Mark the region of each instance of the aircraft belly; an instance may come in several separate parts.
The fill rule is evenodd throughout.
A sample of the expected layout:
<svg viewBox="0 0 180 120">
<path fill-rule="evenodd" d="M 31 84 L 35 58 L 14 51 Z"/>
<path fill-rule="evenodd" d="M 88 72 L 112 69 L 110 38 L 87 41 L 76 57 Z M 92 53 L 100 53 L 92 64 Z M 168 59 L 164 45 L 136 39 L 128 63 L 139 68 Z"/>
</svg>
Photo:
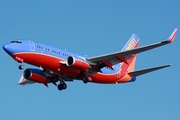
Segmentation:
<svg viewBox="0 0 180 120">
<path fill-rule="evenodd" d="M 129 81 L 129 79 L 130 81 L 132 77 L 127 74 L 122 76 L 117 73 L 113 74 L 104 74 L 96 73 L 98 74 L 94 74 L 92 77 L 92 82 L 96 83 L 107 84 L 112 84 L 125 83 Z"/>
</svg>

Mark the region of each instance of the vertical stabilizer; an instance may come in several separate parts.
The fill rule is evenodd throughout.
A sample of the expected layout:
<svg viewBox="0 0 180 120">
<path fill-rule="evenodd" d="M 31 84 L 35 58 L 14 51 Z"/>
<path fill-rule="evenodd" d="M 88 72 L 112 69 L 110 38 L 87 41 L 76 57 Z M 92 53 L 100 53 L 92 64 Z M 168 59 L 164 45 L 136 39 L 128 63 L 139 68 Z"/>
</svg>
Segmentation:
<svg viewBox="0 0 180 120">
<path fill-rule="evenodd" d="M 136 60 L 136 54 L 130 54 L 132 55 L 124 56 L 123 56 L 125 59 L 130 57 L 131 58 L 127 60 L 127 62 L 122 63 L 121 68 L 122 69 L 121 74 L 125 74 L 125 73 L 134 71 L 135 64 Z M 135 34 L 133 34 L 130 38 L 129 40 L 123 48 L 122 51 L 127 51 L 138 47 L 139 40 L 139 36 Z"/>
<path fill-rule="evenodd" d="M 138 47 L 139 37 L 138 35 L 134 34 L 133 34 L 125 45 L 121 51 L 126 51 L 131 49 L 136 48 Z"/>
</svg>

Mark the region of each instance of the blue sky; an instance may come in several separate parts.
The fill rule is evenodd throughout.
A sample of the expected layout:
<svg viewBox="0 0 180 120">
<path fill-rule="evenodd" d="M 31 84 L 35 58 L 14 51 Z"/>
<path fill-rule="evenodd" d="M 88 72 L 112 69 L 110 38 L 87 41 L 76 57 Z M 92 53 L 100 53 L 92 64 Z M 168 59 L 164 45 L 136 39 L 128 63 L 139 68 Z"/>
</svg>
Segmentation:
<svg viewBox="0 0 180 120">
<path fill-rule="evenodd" d="M 116 85 L 88 84 L 84 84 L 80 81 L 75 81 L 71 83 L 67 83 L 68 89 L 60 92 L 54 85 L 50 85 L 50 89 L 43 86 L 45 85 L 36 84 L 23 87 L 16 85 L 23 71 L 18 70 L 18 64 L 9 57 L 2 49 L 0 50 L 1 58 L 1 67 L 0 71 L 1 75 L 0 94 L 0 119 L 6 120 L 17 119 L 24 119 L 28 120 L 37 119 L 62 119 L 66 120 L 79 119 L 93 120 L 100 119 L 108 120 L 111 119 L 116 120 L 123 119 L 130 120 L 134 119 L 143 120 L 161 119 L 166 120 L 175 120 L 180 119 L 180 97 L 179 62 L 180 58 L 179 55 L 180 33 L 178 32 L 175 40 L 172 44 L 143 53 L 138 54 L 137 61 L 135 69 L 139 69 L 167 64 L 171 64 L 174 66 L 138 77 L 136 82 Z M 92 0 L 88 1 L 82 0 L 61 0 L 57 1 L 31 0 L 20 0 L 12 1 L 0 0 L 0 45 L 7 43 L 13 39 L 30 39 L 74 52 L 83 55 L 94 56 L 113 52 L 120 51 L 131 35 L 135 33 L 141 37 L 140 46 L 158 42 L 168 38 L 175 27 L 180 28 L 180 0 L 172 0 L 156 1 L 158 0 L 144 1 L 139 0 L 133 1 L 126 0 L 124 1 Z M 25 64 L 26 69 L 32 66 Z"/>
</svg>

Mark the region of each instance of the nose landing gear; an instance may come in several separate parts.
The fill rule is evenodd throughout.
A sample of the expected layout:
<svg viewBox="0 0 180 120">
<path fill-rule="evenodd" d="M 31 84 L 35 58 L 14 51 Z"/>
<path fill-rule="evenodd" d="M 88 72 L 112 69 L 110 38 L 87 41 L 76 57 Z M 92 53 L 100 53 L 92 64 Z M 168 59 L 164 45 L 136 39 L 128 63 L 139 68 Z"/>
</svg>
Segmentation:
<svg viewBox="0 0 180 120">
<path fill-rule="evenodd" d="M 19 65 L 18 69 L 19 67 L 19 70 L 21 70 L 25 67 L 23 65 Z"/>
<path fill-rule="evenodd" d="M 25 67 L 21 64 L 23 63 L 24 60 L 22 58 L 15 56 L 13 59 L 19 63 L 22 65 L 20 65 L 17 67 L 21 70 Z"/>
</svg>

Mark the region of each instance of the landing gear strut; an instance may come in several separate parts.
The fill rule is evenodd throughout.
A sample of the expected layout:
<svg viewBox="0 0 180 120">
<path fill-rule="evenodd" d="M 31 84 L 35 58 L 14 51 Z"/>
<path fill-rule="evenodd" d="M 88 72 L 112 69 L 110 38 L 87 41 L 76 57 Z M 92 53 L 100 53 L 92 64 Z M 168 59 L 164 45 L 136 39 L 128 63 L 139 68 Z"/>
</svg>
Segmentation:
<svg viewBox="0 0 180 120">
<path fill-rule="evenodd" d="M 67 86 L 65 82 L 64 82 L 63 78 L 60 79 L 60 84 L 57 86 L 58 90 L 61 90 L 59 91 L 64 90 L 68 87 Z"/>
</svg>

